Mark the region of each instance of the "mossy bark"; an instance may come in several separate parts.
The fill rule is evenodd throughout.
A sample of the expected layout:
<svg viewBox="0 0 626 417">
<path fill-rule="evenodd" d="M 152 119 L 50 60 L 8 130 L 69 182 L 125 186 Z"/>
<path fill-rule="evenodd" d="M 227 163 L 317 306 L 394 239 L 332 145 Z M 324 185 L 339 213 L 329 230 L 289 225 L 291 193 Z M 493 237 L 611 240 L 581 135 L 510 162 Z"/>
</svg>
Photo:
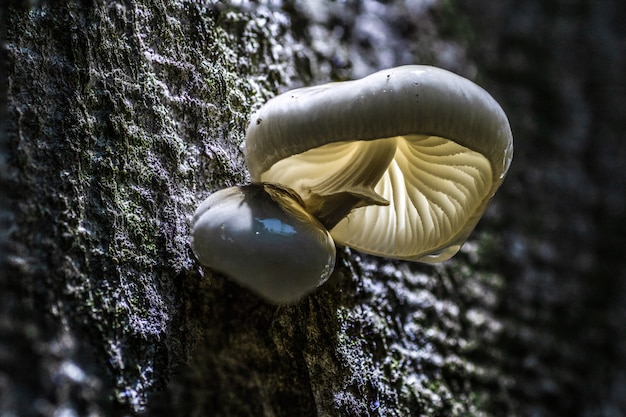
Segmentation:
<svg viewBox="0 0 626 417">
<path fill-rule="evenodd" d="M 619 170 L 626 158 L 618 142 L 624 131 L 624 89 L 623 30 L 616 1 L 548 7 L 541 2 L 481 2 L 482 14 L 467 1 L 413 2 L 285 2 L 280 9 L 270 4 L 232 5 L 212 1 L 128 1 L 3 6 L 3 71 L 0 222 L 0 414 L 35 415 L 111 415 L 320 416 L 617 415 L 626 409 L 623 399 L 626 359 L 624 262 L 617 251 L 623 244 L 624 179 Z M 377 69 L 408 63 L 435 64 L 475 79 L 493 93 L 510 115 L 516 142 L 516 158 L 510 175 L 474 236 L 455 259 L 435 267 L 369 257 L 340 247 L 336 270 L 327 284 L 295 305 L 271 306 L 226 278 L 198 265 L 189 248 L 189 221 L 197 204 L 213 190 L 248 180 L 240 146 L 250 113 L 275 93 L 303 84 L 359 77 Z M 597 58 L 576 66 L 576 51 L 586 51 Z M 599 28 L 608 45 L 587 34 L 590 27 Z M 539 37 L 533 27 L 549 28 Z"/>
</svg>

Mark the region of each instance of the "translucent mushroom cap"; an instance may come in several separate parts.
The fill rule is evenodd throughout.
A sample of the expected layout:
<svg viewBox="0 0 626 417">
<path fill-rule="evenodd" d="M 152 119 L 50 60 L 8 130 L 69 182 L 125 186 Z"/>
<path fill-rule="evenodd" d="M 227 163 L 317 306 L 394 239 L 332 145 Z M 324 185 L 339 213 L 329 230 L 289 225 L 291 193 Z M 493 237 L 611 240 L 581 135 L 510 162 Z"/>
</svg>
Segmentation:
<svg viewBox="0 0 626 417">
<path fill-rule="evenodd" d="M 298 89 L 277 96 L 261 108 L 253 118 L 247 131 L 245 152 L 247 164 L 253 181 L 283 184 L 298 193 L 309 211 L 328 227 L 335 242 L 375 255 L 424 262 L 440 262 L 453 256 L 470 234 L 503 180 L 512 158 L 513 148 L 510 126 L 502 108 L 486 91 L 469 80 L 442 69 L 426 66 L 403 66 L 378 72 L 359 80 Z"/>
</svg>

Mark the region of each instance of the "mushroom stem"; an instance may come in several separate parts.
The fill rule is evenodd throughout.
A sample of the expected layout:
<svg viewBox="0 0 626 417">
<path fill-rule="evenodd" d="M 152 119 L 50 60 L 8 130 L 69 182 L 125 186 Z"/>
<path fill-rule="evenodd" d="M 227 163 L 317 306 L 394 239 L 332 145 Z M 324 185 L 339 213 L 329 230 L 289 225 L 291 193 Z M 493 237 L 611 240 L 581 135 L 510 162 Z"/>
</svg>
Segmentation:
<svg viewBox="0 0 626 417">
<path fill-rule="evenodd" d="M 322 196 L 313 193 L 309 198 L 306 205 L 309 212 L 329 231 L 333 228 L 354 209 L 369 204 L 364 201 L 363 197 L 347 192 L 343 192 L 337 194 Z"/>
<path fill-rule="evenodd" d="M 294 165 L 284 166 L 282 160 L 275 164 L 266 175 L 276 174 L 276 181 L 281 184 L 289 184 L 293 191 L 301 196 L 305 208 L 329 230 L 333 228 L 354 209 L 371 205 L 384 206 L 389 205 L 389 201 L 376 192 L 374 188 L 386 171 L 396 153 L 398 138 L 391 137 L 376 140 L 329 144 L 313 151 L 297 155 L 285 163 Z M 266 179 L 264 174 L 260 180 Z"/>
</svg>

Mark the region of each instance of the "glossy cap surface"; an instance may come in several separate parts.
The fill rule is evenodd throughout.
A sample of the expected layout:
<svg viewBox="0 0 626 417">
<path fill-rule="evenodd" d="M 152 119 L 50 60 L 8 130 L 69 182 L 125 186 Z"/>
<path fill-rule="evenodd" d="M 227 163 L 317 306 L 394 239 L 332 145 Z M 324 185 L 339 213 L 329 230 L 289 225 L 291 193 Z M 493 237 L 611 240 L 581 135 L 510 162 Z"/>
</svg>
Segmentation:
<svg viewBox="0 0 626 417">
<path fill-rule="evenodd" d="M 298 201 L 288 190 L 270 185 L 253 184 L 246 186 L 228 188 L 218 191 L 207 198 L 198 208 L 193 218 L 192 235 L 192 249 L 201 263 L 229 276 L 239 283 L 274 303 L 289 303 L 297 300 L 326 281 L 332 272 L 335 261 L 335 245 L 327 230 L 314 218 L 304 210 Z"/>
</svg>

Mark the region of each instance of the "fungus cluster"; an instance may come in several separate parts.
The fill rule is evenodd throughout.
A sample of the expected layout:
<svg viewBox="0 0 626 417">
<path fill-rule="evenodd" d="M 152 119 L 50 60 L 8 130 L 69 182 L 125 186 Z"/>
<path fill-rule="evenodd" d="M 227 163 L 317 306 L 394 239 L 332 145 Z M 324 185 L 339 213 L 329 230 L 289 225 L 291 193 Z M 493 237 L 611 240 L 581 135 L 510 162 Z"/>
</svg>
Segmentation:
<svg viewBox="0 0 626 417">
<path fill-rule="evenodd" d="M 504 178 L 512 158 L 512 135 L 505 112 L 486 91 L 469 80 L 442 69 L 426 66 L 404 66 L 378 72 L 359 80 L 302 88 L 287 92 L 267 102 L 252 119 L 246 133 L 245 156 L 253 184 L 219 191 L 202 203 L 193 218 L 192 247 L 201 263 L 224 273 L 274 303 L 294 302 L 327 280 L 333 268 L 335 256 L 334 242 L 374 255 L 421 262 L 441 262 L 453 256 L 471 233 Z"/>
</svg>

